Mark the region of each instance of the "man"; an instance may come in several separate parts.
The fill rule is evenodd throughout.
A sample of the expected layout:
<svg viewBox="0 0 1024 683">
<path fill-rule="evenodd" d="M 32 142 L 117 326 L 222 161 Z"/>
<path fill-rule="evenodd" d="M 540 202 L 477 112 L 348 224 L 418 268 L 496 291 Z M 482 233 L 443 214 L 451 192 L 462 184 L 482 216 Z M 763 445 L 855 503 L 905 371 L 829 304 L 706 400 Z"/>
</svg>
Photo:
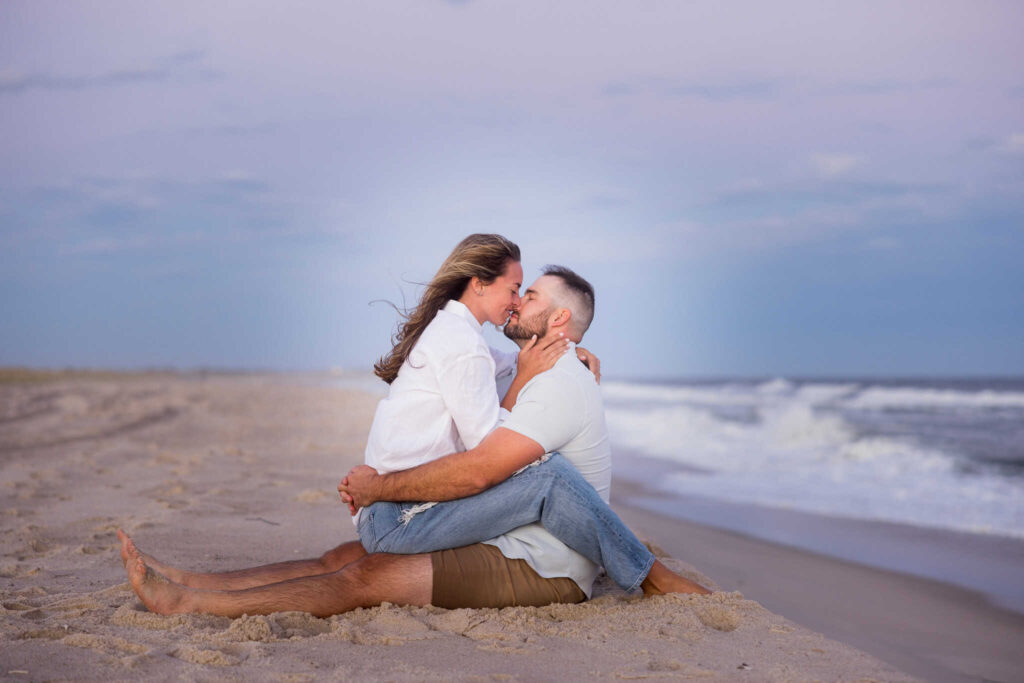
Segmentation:
<svg viewBox="0 0 1024 683">
<path fill-rule="evenodd" d="M 379 502 L 363 510 L 359 532 L 367 548 L 406 551 L 420 542 L 440 543 L 434 552 L 407 555 L 369 554 L 357 543 L 344 544 L 313 560 L 300 560 L 222 574 L 195 574 L 167 566 L 139 552 L 129 538 L 121 533 L 123 559 L 133 586 L 147 607 L 159 613 L 204 612 L 232 616 L 296 609 L 324 616 L 386 601 L 399 604 L 469 607 L 577 602 L 589 595 L 597 566 L 558 541 L 548 530 L 573 540 L 574 547 L 603 562 L 615 580 L 627 588 L 639 586 L 648 594 L 668 592 L 708 592 L 657 563 L 606 505 L 611 465 L 599 393 L 592 376 L 570 354 L 523 388 L 509 418 L 475 449 L 442 458 L 410 470 L 380 476 L 370 467 L 355 468 L 338 489 L 354 509 L 381 500 L 452 500 L 411 515 L 412 507 Z M 581 340 L 593 314 L 593 289 L 569 269 L 551 268 L 528 289 L 518 312 L 506 327 L 506 335 L 523 345 L 534 334 L 543 339 L 562 334 L 575 343 Z M 495 513 L 510 520 L 543 521 L 547 529 L 535 525 L 518 529 L 481 545 Z M 585 470 L 582 474 L 602 491 L 600 496 L 561 455 L 507 480 L 509 476 L 556 448 Z"/>
</svg>

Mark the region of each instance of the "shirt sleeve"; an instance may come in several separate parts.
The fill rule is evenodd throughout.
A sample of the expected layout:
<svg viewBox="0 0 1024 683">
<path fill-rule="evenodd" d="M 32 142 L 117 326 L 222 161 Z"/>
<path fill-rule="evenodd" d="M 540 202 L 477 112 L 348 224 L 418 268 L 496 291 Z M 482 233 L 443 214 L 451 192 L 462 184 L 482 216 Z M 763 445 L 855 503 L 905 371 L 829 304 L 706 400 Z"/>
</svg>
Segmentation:
<svg viewBox="0 0 1024 683">
<path fill-rule="evenodd" d="M 439 389 L 444 403 L 454 422 L 466 450 L 476 447 L 498 424 L 500 413 L 494 378 L 494 361 L 481 347 L 478 351 L 450 356 L 444 360 L 438 372 Z"/>
<path fill-rule="evenodd" d="M 495 364 L 495 379 L 498 380 L 515 374 L 517 368 L 518 356 L 518 352 L 510 351 L 502 351 L 492 347 L 488 347 L 491 356 Z"/>
<path fill-rule="evenodd" d="M 517 401 L 510 414 L 502 423 L 502 427 L 512 430 L 537 442 L 548 452 L 556 451 L 580 433 L 586 415 L 580 388 L 573 383 L 558 377 L 557 373 L 549 372 L 534 379 L 521 391 Z"/>
</svg>

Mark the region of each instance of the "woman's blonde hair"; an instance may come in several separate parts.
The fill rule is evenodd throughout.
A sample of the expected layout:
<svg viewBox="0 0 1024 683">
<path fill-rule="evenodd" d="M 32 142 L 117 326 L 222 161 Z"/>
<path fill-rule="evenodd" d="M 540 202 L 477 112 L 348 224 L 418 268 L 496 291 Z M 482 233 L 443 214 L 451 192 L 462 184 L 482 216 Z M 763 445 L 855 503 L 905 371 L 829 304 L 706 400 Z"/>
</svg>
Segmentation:
<svg viewBox="0 0 1024 683">
<path fill-rule="evenodd" d="M 374 367 L 375 374 L 389 384 L 396 378 L 401 367 L 423 332 L 438 312 L 450 299 L 460 299 L 472 277 L 476 277 L 485 284 L 490 284 L 505 271 L 509 263 L 521 261 L 518 245 L 498 234 L 472 234 L 461 241 L 449 255 L 428 285 L 418 305 L 410 312 L 401 314 L 406 322 L 400 324 L 392 339 L 393 347 L 390 352 L 378 360 Z"/>
</svg>

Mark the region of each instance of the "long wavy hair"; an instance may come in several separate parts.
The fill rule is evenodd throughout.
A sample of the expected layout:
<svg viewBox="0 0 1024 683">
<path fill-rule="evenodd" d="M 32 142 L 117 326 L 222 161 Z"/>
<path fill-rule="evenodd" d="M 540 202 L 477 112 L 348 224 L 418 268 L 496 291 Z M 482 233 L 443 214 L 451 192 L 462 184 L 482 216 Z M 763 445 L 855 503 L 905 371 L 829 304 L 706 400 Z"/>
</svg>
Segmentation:
<svg viewBox="0 0 1024 683">
<path fill-rule="evenodd" d="M 521 261 L 519 246 L 499 234 L 472 234 L 461 241 L 454 249 L 428 284 L 418 305 L 410 312 L 398 311 L 406 322 L 400 324 L 392 339 L 393 349 L 375 363 L 374 373 L 390 385 L 396 378 L 401 367 L 424 331 L 440 309 L 451 299 L 460 299 L 472 277 L 477 277 L 485 284 L 490 284 L 504 272 L 510 262 Z"/>
</svg>

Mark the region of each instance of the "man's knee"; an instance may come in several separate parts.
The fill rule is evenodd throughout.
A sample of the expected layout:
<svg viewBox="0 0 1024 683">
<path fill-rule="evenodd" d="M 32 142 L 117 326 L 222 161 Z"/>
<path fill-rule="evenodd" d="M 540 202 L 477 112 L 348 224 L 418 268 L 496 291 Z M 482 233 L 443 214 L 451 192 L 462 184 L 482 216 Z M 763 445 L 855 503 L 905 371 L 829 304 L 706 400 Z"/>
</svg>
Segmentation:
<svg viewBox="0 0 1024 683">
<path fill-rule="evenodd" d="M 348 542 L 331 549 L 322 554 L 318 559 L 319 564 L 323 567 L 325 573 L 336 571 L 366 555 L 366 552 L 359 542 Z"/>
<path fill-rule="evenodd" d="M 430 554 L 416 555 L 394 555 L 377 553 L 367 555 L 344 568 L 342 572 L 349 581 L 351 586 L 365 598 L 364 606 L 386 601 L 398 604 L 425 605 L 430 603 L 433 585 L 433 574 Z"/>
</svg>

